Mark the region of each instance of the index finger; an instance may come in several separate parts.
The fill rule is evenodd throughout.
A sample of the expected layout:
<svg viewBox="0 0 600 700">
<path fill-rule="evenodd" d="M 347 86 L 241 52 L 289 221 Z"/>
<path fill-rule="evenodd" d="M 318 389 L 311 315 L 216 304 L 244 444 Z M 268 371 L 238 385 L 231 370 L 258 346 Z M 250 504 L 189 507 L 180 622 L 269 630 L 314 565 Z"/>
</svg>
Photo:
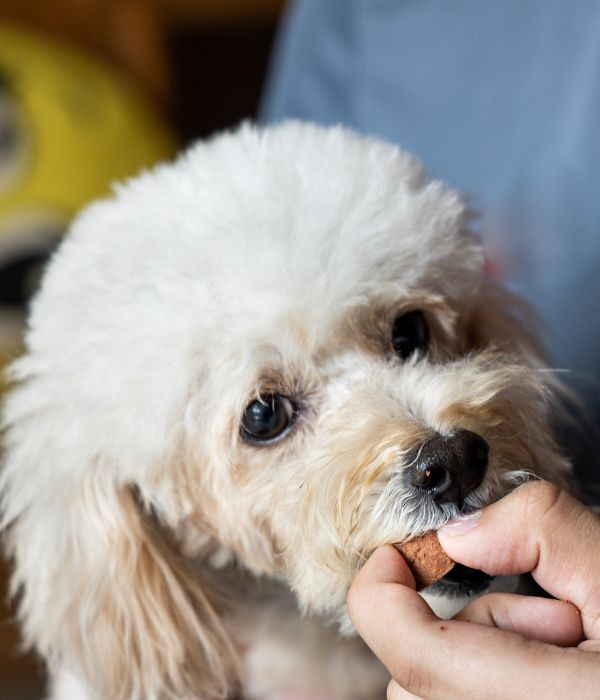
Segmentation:
<svg viewBox="0 0 600 700">
<path fill-rule="evenodd" d="M 533 697 L 542 700 L 571 697 L 573 688 L 577 688 L 577 697 L 582 700 L 596 698 L 600 674 L 597 655 L 572 649 L 564 649 L 524 638 L 514 633 L 458 620 L 444 621 L 437 618 L 421 596 L 407 586 L 405 563 L 393 546 L 385 546 L 378 549 L 360 571 L 350 588 L 348 602 L 351 619 L 361 636 L 386 666 L 395 680 L 409 692 L 428 700 L 480 699 L 484 688 L 493 688 L 495 699 L 525 700 Z"/>
</svg>

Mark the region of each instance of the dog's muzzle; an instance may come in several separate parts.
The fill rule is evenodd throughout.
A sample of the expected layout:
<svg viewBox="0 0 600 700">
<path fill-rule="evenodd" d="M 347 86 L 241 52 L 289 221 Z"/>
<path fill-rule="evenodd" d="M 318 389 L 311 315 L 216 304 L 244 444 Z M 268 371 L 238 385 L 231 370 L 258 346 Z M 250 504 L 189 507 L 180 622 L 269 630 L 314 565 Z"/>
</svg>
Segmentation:
<svg viewBox="0 0 600 700">
<path fill-rule="evenodd" d="M 429 590 L 437 595 L 443 595 L 451 597 L 471 597 L 488 589 L 492 582 L 494 577 L 479 570 L 473 569 L 460 564 L 456 564 L 451 571 L 433 585 Z"/>
</svg>

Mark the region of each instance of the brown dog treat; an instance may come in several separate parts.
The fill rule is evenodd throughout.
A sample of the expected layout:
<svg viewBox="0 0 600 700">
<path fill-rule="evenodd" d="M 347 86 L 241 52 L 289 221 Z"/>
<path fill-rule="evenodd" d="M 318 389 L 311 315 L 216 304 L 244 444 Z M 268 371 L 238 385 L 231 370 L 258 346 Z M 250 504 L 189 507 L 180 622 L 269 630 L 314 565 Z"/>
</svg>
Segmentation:
<svg viewBox="0 0 600 700">
<path fill-rule="evenodd" d="M 430 531 L 407 542 L 395 545 L 406 561 L 415 579 L 417 591 L 420 591 L 436 582 L 451 570 L 455 564 L 442 549 L 435 531 Z"/>
</svg>

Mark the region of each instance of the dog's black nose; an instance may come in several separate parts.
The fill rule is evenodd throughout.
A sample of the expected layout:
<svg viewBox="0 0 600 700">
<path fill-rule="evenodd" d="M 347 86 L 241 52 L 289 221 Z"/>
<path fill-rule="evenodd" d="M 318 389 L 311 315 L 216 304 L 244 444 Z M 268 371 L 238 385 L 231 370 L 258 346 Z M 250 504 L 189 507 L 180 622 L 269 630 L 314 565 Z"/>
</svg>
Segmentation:
<svg viewBox="0 0 600 700">
<path fill-rule="evenodd" d="M 468 430 L 460 429 L 447 436 L 438 435 L 429 440 L 416 451 L 406 472 L 406 477 L 412 486 L 428 494 L 438 503 L 455 503 L 462 507 L 465 497 L 482 483 L 488 463 L 489 445 L 480 435 Z"/>
</svg>

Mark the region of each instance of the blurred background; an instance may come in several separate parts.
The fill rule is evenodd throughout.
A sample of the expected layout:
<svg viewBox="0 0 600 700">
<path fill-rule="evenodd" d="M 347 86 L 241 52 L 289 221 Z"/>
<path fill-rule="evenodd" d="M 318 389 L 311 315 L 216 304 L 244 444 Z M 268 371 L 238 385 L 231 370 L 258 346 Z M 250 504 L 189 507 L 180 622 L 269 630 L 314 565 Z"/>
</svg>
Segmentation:
<svg viewBox="0 0 600 700">
<path fill-rule="evenodd" d="M 35 0 L 0 0 L 0 367 L 19 352 L 25 310 L 46 261 L 76 211 L 91 200 L 107 194 L 112 183 L 168 157 L 193 140 L 256 115 L 274 33 L 283 0 Z M 0 612 L 0 700 L 36 700 L 43 697 L 44 681 L 42 667 L 32 655 L 19 654 L 17 633 L 11 622 L 11 611 L 5 605 Z M 6 565 L 0 565 L 0 599 L 6 601 Z"/>
<path fill-rule="evenodd" d="M 251 117 L 273 122 L 290 116 L 330 124 L 342 123 L 401 144 L 425 162 L 429 173 L 463 192 L 478 215 L 471 224 L 481 235 L 493 274 L 530 301 L 543 319 L 552 364 L 586 401 L 563 440 L 574 462 L 582 499 L 600 504 L 600 189 L 600 4 L 595 0 L 504 0 L 471 0 L 402 2 L 390 0 L 15 0 L 0 0 L 0 367 L 19 352 L 25 311 L 44 265 L 76 212 L 86 203 L 109 192 L 110 184 L 173 155 L 188 143 Z M 20 655 L 10 609 L 0 610 L 0 700 L 37 700 L 43 696 L 44 676 L 34 656 Z M 0 595 L 6 599 L 6 567 L 0 566 Z"/>
</svg>

